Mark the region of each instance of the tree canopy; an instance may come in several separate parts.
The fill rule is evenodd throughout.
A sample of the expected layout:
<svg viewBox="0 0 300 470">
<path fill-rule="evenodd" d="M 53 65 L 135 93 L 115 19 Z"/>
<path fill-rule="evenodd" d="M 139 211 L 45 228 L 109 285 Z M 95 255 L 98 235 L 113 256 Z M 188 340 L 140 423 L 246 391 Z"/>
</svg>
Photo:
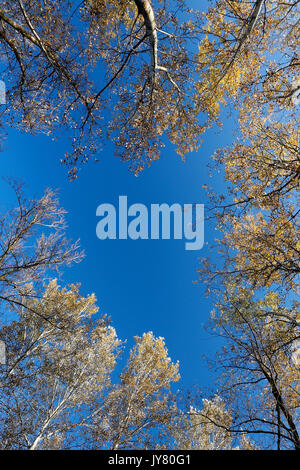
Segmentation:
<svg viewBox="0 0 300 470">
<path fill-rule="evenodd" d="M 126 365 L 115 382 L 112 378 L 123 346 L 108 318 L 98 314 L 95 295 L 82 296 L 77 285 L 60 285 L 56 278 L 62 267 L 82 259 L 79 243 L 66 240 L 64 212 L 51 188 L 40 199 L 27 200 L 18 182 L 9 182 L 16 194 L 17 206 L 0 215 L 0 304 L 3 312 L 9 312 L 13 320 L 0 329 L 0 347 L 5 344 L 7 362 L 0 358 L 0 399 L 1 445 L 3 449 L 106 448 L 114 449 L 135 448 L 227 449 L 242 448 L 299 449 L 299 307 L 295 300 L 300 270 L 299 217 L 299 179 L 300 175 L 299 142 L 299 27 L 298 0 L 217 0 L 209 3 L 203 12 L 190 8 L 181 0 L 86 0 L 81 2 L 50 0 L 3 0 L 0 6 L 0 64 L 7 91 L 7 103 L 1 105 L 1 127 L 10 126 L 33 133 L 42 132 L 56 137 L 62 131 L 71 138 L 71 149 L 60 159 L 67 165 L 70 178 L 76 178 L 83 163 L 98 156 L 108 139 L 114 142 L 116 152 L 136 175 L 159 157 L 165 145 L 170 141 L 182 158 L 199 147 L 208 129 L 223 125 L 227 112 L 235 124 L 231 145 L 215 150 L 210 163 L 212 175 L 222 169 L 227 188 L 221 194 L 216 187 L 206 185 L 210 205 L 207 212 L 220 234 L 212 247 L 219 256 L 214 264 L 206 256 L 199 266 L 200 281 L 206 281 L 216 309 L 211 313 L 211 333 L 221 336 L 225 346 L 211 364 L 219 373 L 219 381 L 212 393 L 199 401 L 197 394 L 186 392 L 187 406 L 183 406 L 170 386 L 179 380 L 178 364 L 170 359 L 164 340 L 148 332 L 136 338 Z"/>
<path fill-rule="evenodd" d="M 272 114 L 284 107 L 290 111 L 297 102 L 299 93 L 297 43 L 297 1 L 290 0 L 286 2 L 263 0 L 249 1 L 218 1 L 204 12 L 188 8 L 182 0 L 121 0 L 88 0 L 78 3 L 66 1 L 62 10 L 60 1 L 7 0 L 0 4 L 0 37 L 3 77 L 7 84 L 8 105 L 4 115 L 7 122 L 32 132 L 39 131 L 56 134 L 63 125 L 71 134 L 73 147 L 63 159 L 70 166 L 70 176 L 75 177 L 81 164 L 100 151 L 107 137 L 114 140 L 117 152 L 136 174 L 158 157 L 167 139 L 174 144 L 181 156 L 198 147 L 203 133 L 219 118 L 221 108 L 228 102 L 239 109 L 242 120 L 248 120 L 263 108 L 265 114 Z"/>
</svg>

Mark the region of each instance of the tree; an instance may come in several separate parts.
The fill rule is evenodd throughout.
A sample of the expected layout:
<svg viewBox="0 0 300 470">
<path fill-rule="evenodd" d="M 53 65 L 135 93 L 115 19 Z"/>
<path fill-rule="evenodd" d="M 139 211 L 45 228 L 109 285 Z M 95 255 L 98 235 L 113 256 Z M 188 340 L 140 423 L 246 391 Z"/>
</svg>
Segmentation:
<svg viewBox="0 0 300 470">
<path fill-rule="evenodd" d="M 166 423 L 172 410 L 167 400 L 169 384 L 179 379 L 178 364 L 173 364 L 169 358 L 162 338 L 154 338 L 152 333 L 144 334 L 142 338 L 136 338 L 136 344 L 131 351 L 129 361 L 120 377 L 119 383 L 113 384 L 111 378 L 121 346 L 115 331 L 104 317 L 93 318 L 97 311 L 95 295 L 81 297 L 77 286 L 72 285 L 61 289 L 54 279 L 46 286 L 42 299 L 28 299 L 25 307 L 14 307 L 14 313 L 17 319 L 1 329 L 1 339 L 5 340 L 7 351 L 7 363 L 1 374 L 0 399 L 1 449 L 108 448 L 135 448 L 147 446 L 153 431 Z M 32 315 L 32 311 L 47 313 L 51 323 L 39 315 Z"/>
<path fill-rule="evenodd" d="M 176 425 L 173 421 L 170 427 L 175 443 L 175 448 L 183 450 L 231 450 L 235 447 L 233 445 L 234 435 L 229 431 L 232 420 L 230 413 L 226 408 L 224 403 L 220 397 L 216 396 L 211 400 L 203 399 L 203 405 L 201 409 L 190 406 L 189 412 L 182 412 L 176 420 Z"/>
<path fill-rule="evenodd" d="M 299 333 L 299 316 L 296 305 L 292 307 L 299 273 L 299 228 L 298 223 L 299 149 L 296 125 L 297 119 L 295 107 L 299 91 L 296 70 L 299 60 L 295 54 L 297 40 L 295 36 L 296 20 L 290 14 L 297 4 L 259 1 L 252 4 L 244 2 L 219 2 L 219 12 L 213 6 L 206 15 L 208 35 L 200 49 L 205 65 L 201 75 L 207 77 L 208 85 L 201 88 L 203 104 L 210 98 L 212 113 L 220 114 L 219 103 L 232 102 L 237 111 L 240 126 L 236 140 L 229 148 L 218 149 L 214 156 L 213 171 L 224 165 L 228 194 L 217 194 L 209 187 L 208 191 L 212 204 L 210 217 L 217 220 L 221 235 L 213 248 L 219 252 L 220 258 L 212 265 L 207 257 L 199 269 L 200 277 L 209 282 L 209 290 L 221 298 L 217 306 L 217 313 L 213 315 L 213 327 L 225 339 L 225 346 L 216 361 L 217 368 L 224 370 L 224 381 L 220 394 L 228 409 L 232 409 L 232 425 L 221 428 L 234 435 L 251 435 L 261 448 L 299 448 L 299 403 L 297 348 Z M 218 12 L 221 20 L 216 21 Z"/>
<path fill-rule="evenodd" d="M 178 412 L 169 392 L 170 384 L 179 381 L 178 364 L 171 363 L 163 338 L 154 338 L 152 331 L 136 338 L 136 345 L 132 348 L 128 362 L 120 376 L 120 382 L 108 395 L 105 405 L 105 422 L 101 415 L 97 415 L 93 425 L 95 429 L 95 447 L 108 447 L 115 450 L 120 449 L 159 448 L 162 444 L 160 437 L 166 429 L 170 421 Z"/>
<path fill-rule="evenodd" d="M 297 279 L 300 271 L 299 258 L 299 225 L 298 220 L 299 210 L 298 206 L 299 198 L 298 192 L 300 171 L 299 149 L 297 132 L 292 121 L 281 123 L 273 120 L 268 123 L 256 119 L 248 129 L 244 128 L 242 138 L 231 147 L 218 150 L 215 155 L 216 166 L 224 165 L 228 188 L 227 197 L 213 193 L 210 189 L 208 190 L 212 203 L 213 215 L 218 218 L 218 228 L 224 234 L 219 244 L 219 249 L 222 254 L 222 265 L 211 270 L 209 277 L 231 278 L 240 283 L 245 282 L 254 287 L 269 286 L 273 284 L 284 285 L 287 290 L 297 288 Z M 208 273 L 211 267 L 207 266 L 203 273 Z"/>
<path fill-rule="evenodd" d="M 13 312 L 19 316 L 17 320 L 2 328 L 1 335 L 6 344 L 7 354 L 6 367 L 2 374 L 0 391 L 1 395 L 0 417 L 1 423 L 1 449 L 34 449 L 60 446 L 87 418 L 85 414 L 87 408 L 96 396 L 100 396 L 109 384 L 109 375 L 114 366 L 119 345 L 114 329 L 108 326 L 104 320 L 91 321 L 90 317 L 97 312 L 94 296 L 80 297 L 77 286 L 70 286 L 70 290 L 60 289 L 55 280 L 51 281 L 46 288 L 42 299 L 31 299 L 27 301 L 28 307 L 19 307 Z M 32 311 L 44 313 L 48 312 L 51 323 L 39 315 L 32 315 Z"/>
<path fill-rule="evenodd" d="M 212 279 L 216 276 L 255 287 L 285 284 L 287 289 L 296 289 L 296 279 L 299 273 L 299 227 L 297 221 L 299 211 L 297 207 L 300 169 L 296 106 L 298 102 L 299 84 L 297 73 L 299 58 L 296 53 L 297 43 L 297 18 L 292 14 L 298 2 L 273 2 L 258 0 L 254 2 L 219 1 L 217 7 L 211 7 L 205 15 L 207 35 L 199 50 L 199 58 L 204 57 L 200 72 L 200 91 L 204 109 L 207 102 L 211 102 L 212 113 L 220 114 L 220 102 L 224 104 L 228 101 L 233 103 L 239 122 L 239 131 L 236 139 L 229 148 L 218 149 L 214 156 L 216 163 L 213 167 L 213 172 L 225 168 L 225 177 L 228 184 L 227 194 L 215 194 L 212 190 L 208 190 L 212 203 L 212 212 L 219 222 L 218 228 L 224 235 L 219 244 L 222 260 L 219 266 L 205 266 L 202 273 Z"/>
<path fill-rule="evenodd" d="M 114 137 L 118 151 L 124 160 L 129 160 L 133 170 L 137 172 L 157 157 L 162 144 L 161 135 L 166 132 L 172 142 L 177 145 L 182 155 L 199 140 L 195 137 L 201 129 L 196 120 L 197 113 L 190 98 L 189 66 L 185 47 L 186 39 L 190 36 L 188 24 L 180 25 L 174 11 L 178 12 L 184 9 L 182 1 L 175 1 L 168 7 L 158 0 L 154 8 L 149 0 L 96 1 L 84 1 L 79 6 L 70 1 L 66 2 L 63 10 L 59 1 L 9 1 L 3 1 L 0 10 L 0 39 L 7 66 L 4 76 L 8 85 L 8 103 L 7 112 L 10 120 L 17 120 L 20 127 L 32 131 L 37 130 L 49 133 L 64 125 L 73 132 L 73 152 L 64 159 L 71 167 L 71 176 L 76 176 L 77 166 L 96 152 L 107 132 Z M 91 79 L 94 69 L 104 76 L 104 84 L 100 86 Z M 114 111 L 107 124 L 103 121 L 113 103 Z"/>
<path fill-rule="evenodd" d="M 62 10 L 57 0 L 40 1 L 6 0 L 0 6 L 0 39 L 5 65 L 4 77 L 7 83 L 8 93 L 7 119 L 30 131 L 55 132 L 65 126 L 73 136 L 73 151 L 65 156 L 64 160 L 70 167 L 70 177 L 76 177 L 80 164 L 99 151 L 107 135 L 115 141 L 117 152 L 136 174 L 158 157 L 167 137 L 182 156 L 200 145 L 201 134 L 219 118 L 220 108 L 230 102 L 239 108 L 241 118 L 248 121 L 260 105 L 270 113 L 282 106 L 290 109 L 297 103 L 299 90 L 296 71 L 299 61 L 295 51 L 297 43 L 296 15 L 297 1 L 282 2 L 265 0 L 245 1 L 221 0 L 203 13 L 186 8 L 182 0 L 172 0 L 168 2 L 144 0 L 86 0 L 78 5 L 68 0 Z M 95 72 L 102 77 L 102 84 L 95 83 Z"/>
<path fill-rule="evenodd" d="M 296 54 L 297 42 L 297 19 L 294 13 L 297 8 L 297 1 L 285 2 L 262 0 L 257 0 L 249 2 L 220 0 L 203 14 L 206 21 L 204 31 L 207 35 L 199 47 L 200 77 L 198 88 L 202 97 L 203 107 L 210 103 L 211 112 L 218 113 L 220 103 L 225 104 L 227 100 L 233 98 L 238 101 L 240 117 L 249 121 L 258 108 L 266 108 L 272 113 L 279 105 L 290 109 L 296 104 L 299 91 L 299 83 L 297 79 L 297 67 L 300 61 Z"/>
<path fill-rule="evenodd" d="M 43 289 L 42 284 L 51 273 L 56 272 L 62 267 L 81 260 L 83 255 L 79 248 L 78 242 L 72 243 L 65 238 L 66 224 L 64 218 L 65 212 L 59 205 L 55 192 L 47 190 L 42 198 L 30 200 L 26 199 L 21 184 L 11 180 L 9 185 L 14 191 L 18 206 L 3 213 L 0 218 L 0 300 L 3 310 L 9 305 L 23 307 L 26 298 L 39 295 L 39 288 Z M 27 303 L 27 309 L 32 308 Z M 38 315 L 44 315 L 40 310 Z"/>
<path fill-rule="evenodd" d="M 256 442 L 263 448 L 275 448 L 279 449 L 290 448 L 299 449 L 300 445 L 299 432 L 299 368 L 294 354 L 299 338 L 299 313 L 297 305 L 287 308 L 278 294 L 273 292 L 268 292 L 262 300 L 254 299 L 252 292 L 246 289 L 228 287 L 228 292 L 223 301 L 218 304 L 218 311 L 214 312 L 212 328 L 226 340 L 226 344 L 218 356 L 216 362 L 217 368 L 223 370 L 223 377 L 219 392 L 227 405 L 232 408 L 232 423 L 218 426 L 232 434 L 252 435 Z"/>
</svg>

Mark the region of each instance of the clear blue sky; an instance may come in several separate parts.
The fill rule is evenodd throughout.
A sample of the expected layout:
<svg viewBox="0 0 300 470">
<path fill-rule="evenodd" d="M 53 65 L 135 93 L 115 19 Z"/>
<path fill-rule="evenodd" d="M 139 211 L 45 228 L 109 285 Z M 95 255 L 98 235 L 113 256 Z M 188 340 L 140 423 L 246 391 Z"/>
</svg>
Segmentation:
<svg viewBox="0 0 300 470">
<path fill-rule="evenodd" d="M 21 177 L 26 184 L 28 197 L 40 196 L 46 187 L 57 188 L 61 205 L 67 210 L 68 238 L 79 239 L 87 255 L 83 262 L 64 271 L 64 282 L 81 282 L 83 294 L 95 292 L 102 313 L 110 315 L 120 338 L 128 339 L 128 346 L 133 344 L 133 336 L 151 330 L 155 335 L 164 337 L 172 359 L 179 360 L 183 387 L 197 383 L 203 386 L 209 385 L 210 378 L 205 363 L 201 358 L 202 353 L 213 354 L 216 348 L 216 340 L 203 330 L 213 303 L 204 296 L 204 285 L 192 283 L 197 277 L 198 257 L 207 254 L 206 243 L 201 251 L 185 251 L 184 240 L 99 240 L 96 236 L 96 207 L 103 202 L 117 205 L 119 195 L 128 195 L 128 204 L 138 202 L 150 207 L 150 203 L 207 203 L 202 184 L 211 184 L 220 189 L 223 180 L 219 174 L 209 179 L 206 165 L 215 147 L 230 142 L 231 128 L 226 126 L 219 135 L 210 132 L 202 149 L 188 156 L 184 164 L 173 149 L 167 146 L 162 155 L 161 159 L 137 178 L 127 170 L 127 166 L 114 156 L 112 146 L 108 143 L 99 157 L 100 162 L 87 164 L 75 182 L 68 181 L 65 167 L 60 164 L 60 158 L 68 146 L 68 140 L 63 134 L 57 142 L 46 136 L 30 136 L 9 129 L 4 151 L 0 153 L 0 176 Z M 12 194 L 5 183 L 0 182 L 1 204 L 11 202 Z M 217 233 L 214 226 L 205 225 L 205 242 L 211 242 Z"/>
</svg>

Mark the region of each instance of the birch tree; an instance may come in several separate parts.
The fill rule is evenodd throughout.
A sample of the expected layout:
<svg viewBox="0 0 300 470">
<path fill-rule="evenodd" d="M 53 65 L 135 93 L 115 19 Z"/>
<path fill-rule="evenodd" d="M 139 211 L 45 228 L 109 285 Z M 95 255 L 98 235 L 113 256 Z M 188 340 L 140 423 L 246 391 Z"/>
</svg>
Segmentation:
<svg viewBox="0 0 300 470">
<path fill-rule="evenodd" d="M 299 171 L 299 120 L 297 109 L 299 90 L 299 81 L 298 77 L 299 59 L 297 52 L 298 40 L 298 26 L 297 3 L 258 1 L 252 4 L 241 2 L 219 2 L 219 22 L 215 20 L 217 12 L 213 6 L 207 13 L 207 36 L 199 51 L 205 59 L 201 74 L 207 78 L 208 85 L 201 84 L 203 105 L 210 98 L 212 112 L 218 115 L 220 111 L 220 102 L 234 102 L 239 123 L 238 135 L 230 147 L 216 150 L 212 166 L 213 172 L 224 168 L 227 185 L 226 196 L 208 188 L 211 204 L 210 213 L 218 222 L 218 228 L 224 236 L 214 248 L 220 250 L 221 257 L 219 265 L 213 266 L 206 260 L 198 271 L 207 278 L 224 280 L 254 287 L 269 287 L 274 285 L 289 290 L 297 291 L 297 279 L 299 275 Z"/>
<path fill-rule="evenodd" d="M 226 340 L 226 344 L 217 356 L 216 361 L 211 363 L 224 375 L 219 384 L 219 392 L 227 405 L 232 411 L 232 423 L 219 425 L 232 435 L 244 435 L 252 437 L 258 447 L 272 449 L 299 449 L 299 366 L 295 352 L 299 346 L 299 310 L 297 305 L 286 307 L 282 298 L 276 292 L 269 292 L 262 298 L 254 298 L 251 291 L 244 289 L 236 289 L 232 286 L 213 314 L 212 323 L 213 331 Z"/>
<path fill-rule="evenodd" d="M 65 210 L 60 207 L 55 191 L 48 189 L 40 199 L 27 199 L 21 183 L 10 179 L 9 187 L 16 199 L 16 207 L 3 209 L 0 218 L 0 301 L 2 308 L 6 309 L 10 306 L 16 306 L 21 307 L 24 303 L 25 299 L 31 296 L 34 288 L 35 290 L 34 296 L 38 296 L 39 288 L 51 273 L 57 273 L 62 267 L 67 266 L 73 262 L 79 262 L 82 258 L 83 254 L 79 247 L 79 242 L 71 243 L 65 236 L 66 225 L 65 220 Z"/>
<path fill-rule="evenodd" d="M 69 167 L 71 177 L 75 177 L 82 163 L 99 153 L 107 138 L 114 140 L 116 151 L 136 174 L 157 159 L 167 139 L 174 145 L 181 156 L 198 147 L 201 141 L 201 135 L 219 119 L 221 109 L 229 103 L 239 109 L 240 118 L 247 120 L 260 107 L 271 114 L 282 106 L 292 109 L 298 102 L 299 85 L 297 75 L 299 60 L 297 53 L 297 1 L 291 0 L 284 2 L 264 0 L 244 1 L 217 1 L 204 12 L 187 8 L 182 0 L 87 0 L 79 4 L 67 0 L 62 10 L 60 1 L 5 0 L 0 5 L 0 41 L 2 54 L 3 78 L 7 85 L 7 106 L 3 115 L 6 121 L 26 130 L 57 134 L 63 127 L 72 138 L 73 147 L 62 159 Z"/>
<path fill-rule="evenodd" d="M 101 415 L 96 417 L 94 424 L 94 446 L 115 449 L 154 449 L 163 446 L 162 436 L 166 430 L 170 422 L 178 413 L 176 405 L 170 393 L 170 385 L 179 380 L 178 363 L 173 363 L 168 354 L 163 338 L 155 338 L 152 331 L 135 338 L 136 344 L 131 350 L 128 362 L 120 376 L 120 382 L 108 395 L 105 405 L 106 411 L 104 424 Z"/>
<path fill-rule="evenodd" d="M 234 447 L 234 440 L 235 436 L 229 431 L 232 420 L 230 413 L 226 408 L 225 404 L 219 396 L 215 396 L 212 400 L 203 399 L 202 404 L 202 408 L 197 408 L 191 405 L 189 410 L 179 415 L 176 421 L 171 424 L 171 433 L 175 440 L 175 448 L 183 450 L 232 450 Z"/>
<path fill-rule="evenodd" d="M 78 6 L 75 2 L 66 1 L 63 10 L 59 1 L 39 1 L 10 0 L 2 2 L 0 10 L 0 38 L 4 60 L 4 78 L 7 82 L 8 94 L 7 118 L 26 130 L 51 133 L 64 126 L 73 135 L 73 149 L 63 159 L 70 166 L 70 176 L 75 177 L 80 164 L 99 151 L 107 135 L 115 140 L 117 152 L 124 160 L 129 161 L 133 171 L 137 172 L 157 158 L 163 145 L 162 134 L 167 134 L 182 155 L 197 144 L 201 126 L 197 122 L 197 112 L 191 98 L 192 94 L 186 39 L 190 35 L 188 25 L 179 21 L 177 14 L 184 9 L 183 2 L 175 0 L 168 5 L 159 1 L 153 4 L 148 0 L 96 1 L 84 1 Z"/>
<path fill-rule="evenodd" d="M 128 363 L 118 380 L 115 370 L 122 345 L 107 318 L 97 315 L 98 309 L 94 294 L 84 297 L 79 294 L 79 286 L 60 287 L 56 280 L 52 280 L 46 287 L 42 298 L 29 298 L 23 307 L 14 306 L 13 315 L 18 318 L 0 330 L 0 338 L 6 345 L 6 364 L 0 368 L 0 449 L 28 450 L 47 449 L 121 449 L 154 448 L 158 443 L 155 437 L 175 413 L 174 403 L 169 397 L 171 383 L 179 380 L 178 365 L 170 360 L 163 338 L 155 338 L 151 332 L 136 338 L 136 345 L 132 348 Z"/>
<path fill-rule="evenodd" d="M 91 317 L 98 311 L 93 294 L 85 298 L 79 295 L 78 287 L 72 286 L 68 289 L 59 287 L 56 281 L 51 281 L 46 287 L 42 299 L 31 299 L 27 301 L 28 307 L 17 308 L 14 312 L 19 318 L 1 329 L 1 338 L 5 341 L 7 353 L 6 367 L 2 368 L 0 392 L 1 396 L 0 414 L 1 428 L 1 449 L 28 449 L 59 448 L 70 439 L 70 435 L 76 436 L 79 426 L 87 420 L 89 406 L 96 398 L 101 396 L 110 383 L 110 374 L 114 367 L 120 343 L 116 336 L 115 330 L 108 325 L 104 318 L 92 322 Z M 48 316 L 46 321 L 43 317 L 47 310 Z M 43 314 L 32 315 L 32 311 Z"/>
</svg>

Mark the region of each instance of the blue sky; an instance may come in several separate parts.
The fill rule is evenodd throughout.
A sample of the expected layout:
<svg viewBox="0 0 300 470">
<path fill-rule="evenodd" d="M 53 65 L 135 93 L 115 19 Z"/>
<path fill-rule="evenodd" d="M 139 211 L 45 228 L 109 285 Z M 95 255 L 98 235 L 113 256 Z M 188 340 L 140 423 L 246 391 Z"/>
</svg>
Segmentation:
<svg viewBox="0 0 300 470">
<path fill-rule="evenodd" d="M 96 292 L 101 312 L 110 316 L 120 338 L 128 340 L 128 346 L 133 345 L 133 336 L 151 330 L 155 335 L 164 337 L 172 360 L 179 360 L 183 386 L 190 386 L 196 383 L 206 388 L 213 381 L 202 358 L 202 354 L 213 354 L 217 347 L 216 340 L 203 330 L 213 303 L 204 296 L 205 285 L 193 283 L 197 278 L 198 257 L 208 254 L 206 242 L 210 243 L 217 234 L 214 226 L 205 225 L 205 245 L 201 251 L 186 251 L 183 240 L 99 240 L 96 236 L 96 209 L 99 204 L 110 203 L 118 207 L 118 195 L 128 195 L 128 205 L 136 202 L 145 204 L 149 209 L 151 203 L 207 203 L 202 184 L 210 184 L 219 189 L 223 184 L 221 174 L 209 179 L 206 165 L 214 149 L 229 142 L 231 137 L 231 128 L 226 124 L 220 134 L 211 133 L 207 135 L 205 143 L 199 151 L 189 155 L 185 164 L 170 146 L 166 146 L 160 160 L 137 177 L 129 172 L 127 166 L 114 156 L 112 147 L 109 142 L 100 155 L 98 163 L 91 162 L 84 167 L 76 181 L 68 181 L 66 168 L 59 162 L 69 143 L 67 137 L 63 135 L 56 141 L 46 136 L 22 134 L 9 129 L 4 151 L 0 153 L 0 174 L 5 177 L 10 176 L 24 179 L 28 197 L 40 196 L 46 187 L 58 189 L 60 202 L 67 211 L 68 237 L 75 239 L 79 238 L 86 254 L 84 262 L 64 270 L 63 282 L 81 282 L 83 294 Z M 1 204 L 12 203 L 12 194 L 5 183 L 0 182 Z"/>
</svg>

